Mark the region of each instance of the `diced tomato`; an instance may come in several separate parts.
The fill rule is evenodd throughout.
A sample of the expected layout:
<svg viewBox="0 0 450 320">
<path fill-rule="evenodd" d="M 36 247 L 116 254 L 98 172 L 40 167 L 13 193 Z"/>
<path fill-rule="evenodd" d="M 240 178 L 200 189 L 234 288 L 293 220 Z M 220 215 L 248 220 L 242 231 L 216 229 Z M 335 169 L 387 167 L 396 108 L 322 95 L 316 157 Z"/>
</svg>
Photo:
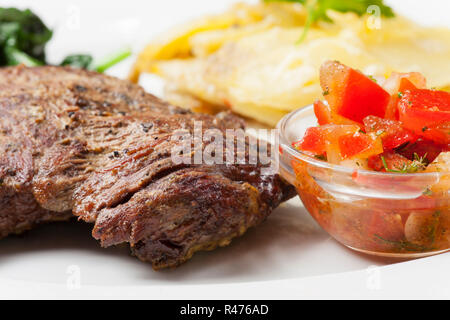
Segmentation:
<svg viewBox="0 0 450 320">
<path fill-rule="evenodd" d="M 438 125 L 428 127 L 423 129 L 424 131 L 423 136 L 433 141 L 437 141 L 446 144 L 450 144 L 450 122 L 446 122 Z"/>
<path fill-rule="evenodd" d="M 345 125 L 328 125 L 326 151 L 327 161 L 334 164 L 339 164 L 343 159 L 340 148 L 338 142 L 340 137 L 347 135 L 352 135 L 356 133 L 360 130 L 359 126 Z"/>
<path fill-rule="evenodd" d="M 302 140 L 293 144 L 294 147 L 300 150 L 304 151 L 309 152 L 315 155 L 321 155 L 326 154 L 333 153 L 333 148 L 336 147 L 337 149 L 337 139 L 341 136 L 349 134 L 354 134 L 360 130 L 359 126 L 347 125 L 335 125 L 331 124 L 329 125 L 325 125 L 318 127 L 312 127 L 307 129 L 304 136 Z"/>
<path fill-rule="evenodd" d="M 371 135 L 359 132 L 361 127 L 354 125 L 322 125 L 324 126 L 308 128 L 302 140 L 293 144 L 294 147 L 300 150 L 311 153 L 315 155 L 322 155 L 326 154 L 329 162 L 334 163 L 338 163 L 342 160 L 356 158 L 366 158 L 375 154 L 379 154 L 383 152 L 382 144 L 380 139 Z"/>
<path fill-rule="evenodd" d="M 422 89 L 426 88 L 426 79 L 419 73 L 412 73 L 408 74 L 396 74 L 392 76 L 387 82 L 392 81 L 391 79 L 393 76 L 397 84 L 393 92 L 389 91 L 392 95 L 386 113 L 385 118 L 389 119 L 398 120 L 399 116 L 398 104 L 402 97 L 405 92 L 417 89 Z"/>
<path fill-rule="evenodd" d="M 413 162 L 401 155 L 395 152 L 389 151 L 382 154 L 374 156 L 369 158 L 368 163 L 370 168 L 376 171 L 381 171 L 385 172 L 386 168 L 390 170 L 399 170 L 404 167 L 409 165 Z M 383 160 L 381 160 L 384 159 L 384 163 Z"/>
<path fill-rule="evenodd" d="M 359 126 L 362 130 L 363 126 L 361 124 L 341 116 L 332 111 L 328 105 L 322 101 L 319 100 L 314 103 L 314 111 L 316 116 L 318 120 L 319 125 L 331 124 L 344 125 L 354 125 Z"/>
<path fill-rule="evenodd" d="M 361 132 L 358 132 L 354 134 L 350 134 L 339 137 L 339 147 L 341 155 L 343 159 L 363 158 L 367 158 L 378 154 L 383 153 L 383 149 L 381 139 Z"/>
<path fill-rule="evenodd" d="M 323 127 L 311 127 L 306 130 L 303 139 L 297 142 L 293 143 L 293 147 L 299 150 L 309 152 L 315 155 L 321 155 L 325 154 L 326 150 L 326 143 L 324 131 Z"/>
<path fill-rule="evenodd" d="M 406 143 L 416 141 L 419 137 L 411 131 L 404 129 L 401 123 L 397 121 L 393 120 L 384 119 L 374 116 L 369 116 L 364 119 L 364 124 L 366 133 L 372 133 L 381 138 L 383 145 L 384 150 L 389 150 L 394 149 Z"/>
<path fill-rule="evenodd" d="M 400 86 L 397 95 L 397 97 L 399 92 L 402 96 L 402 94 L 407 91 L 410 91 L 418 89 L 426 89 L 425 85 L 423 86 L 416 86 L 410 79 L 406 78 L 402 78 L 400 81 Z M 426 81 L 425 79 L 424 81 Z"/>
<path fill-rule="evenodd" d="M 380 157 L 380 155 L 375 155 L 377 156 L 373 156 L 368 159 L 368 164 L 369 168 L 375 171 L 383 171 L 384 167 L 383 163 Z"/>
<path fill-rule="evenodd" d="M 408 159 L 413 160 L 417 156 L 421 158 L 426 158 L 428 163 L 432 162 L 443 152 L 449 151 L 450 149 L 448 145 L 441 145 L 429 140 L 420 139 L 414 143 L 412 143 L 401 149 L 397 152 Z"/>
<path fill-rule="evenodd" d="M 411 171 L 417 169 L 412 165 L 419 156 L 431 162 L 442 152 L 450 150 L 450 94 L 442 91 L 426 90 L 426 80 L 421 73 L 394 73 L 381 86 L 358 71 L 336 62 L 328 61 L 321 68 L 320 79 L 326 101 L 315 101 L 314 110 L 320 126 L 308 129 L 303 139 L 293 145 L 298 149 L 317 156 L 325 155 L 329 163 L 351 166 L 353 162 L 363 159 L 368 161 L 369 167 L 377 171 Z"/>
<path fill-rule="evenodd" d="M 314 112 L 317 118 L 319 125 L 324 125 L 332 123 L 332 119 L 331 110 L 325 103 L 320 100 L 316 100 L 314 104 Z"/>
<path fill-rule="evenodd" d="M 373 115 L 384 118 L 387 107 L 390 101 L 390 95 L 383 88 L 360 72 L 336 62 L 329 61 L 322 66 L 320 79 L 322 88 L 326 93 L 325 98 L 328 102 L 332 111 L 341 116 L 362 124 L 363 119 L 369 115 Z"/>
<path fill-rule="evenodd" d="M 415 72 L 409 73 L 394 73 L 384 82 L 383 87 L 391 96 L 390 102 L 387 108 L 385 118 L 390 119 L 397 120 L 399 119 L 398 104 L 404 92 L 408 90 L 425 89 L 427 84 L 426 78 L 420 73 Z"/>
<path fill-rule="evenodd" d="M 441 144 L 450 144 L 450 135 L 447 129 L 450 121 L 450 93 L 439 91 L 420 89 L 415 90 L 406 91 L 399 103 L 400 120 L 406 128 L 421 136 Z"/>
<path fill-rule="evenodd" d="M 389 94 L 398 96 L 398 92 L 403 92 L 407 90 L 418 89 L 426 89 L 427 83 L 426 78 L 422 74 L 417 72 L 405 73 L 397 73 L 395 72 L 384 82 L 383 87 Z"/>
<path fill-rule="evenodd" d="M 399 120 L 400 116 L 399 114 L 398 103 L 400 102 L 401 98 L 406 91 L 409 91 L 417 89 L 417 87 L 415 87 L 413 83 L 408 80 L 403 78 L 404 79 L 401 79 L 400 85 L 398 93 L 393 95 L 393 102 L 391 97 L 391 103 L 392 101 L 394 105 L 391 107 L 394 109 L 390 109 L 391 105 L 388 108 L 387 115 L 386 113 L 386 118 L 390 119 L 391 118 L 398 120 Z"/>
</svg>

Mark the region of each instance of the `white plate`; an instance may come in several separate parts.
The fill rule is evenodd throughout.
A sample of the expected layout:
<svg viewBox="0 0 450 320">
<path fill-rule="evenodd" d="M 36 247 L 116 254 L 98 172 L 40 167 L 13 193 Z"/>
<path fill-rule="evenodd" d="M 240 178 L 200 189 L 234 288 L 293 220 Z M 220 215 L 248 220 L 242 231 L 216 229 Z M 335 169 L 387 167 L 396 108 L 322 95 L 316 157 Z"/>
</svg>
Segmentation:
<svg viewBox="0 0 450 320">
<path fill-rule="evenodd" d="M 155 272 L 147 265 L 130 256 L 126 247 L 102 249 L 90 235 L 91 226 L 78 222 L 53 224 L 38 228 L 19 237 L 12 237 L 0 241 L 0 298 L 226 298 L 341 298 L 450 297 L 449 284 L 445 275 L 450 266 L 450 254 L 405 263 L 362 255 L 348 250 L 330 238 L 311 218 L 297 198 L 281 206 L 262 226 L 251 230 L 229 246 L 212 252 L 196 254 L 192 260 L 178 269 Z M 57 30 L 49 48 L 49 60 L 57 62 L 67 53 L 88 52 L 98 57 L 130 44 L 137 53 L 152 36 L 177 23 L 208 12 L 219 12 L 235 1 L 183 0 L 147 1 L 66 1 L 40 0 L 38 7 L 35 1 L 2 1 L 8 5 L 32 8 Z M 426 8 L 422 1 L 393 1 L 396 9 L 429 24 L 446 23 L 450 7 L 447 1 L 429 0 Z M 129 60 L 109 72 L 114 75 L 125 78 L 133 59 Z M 147 82 L 146 88 L 155 93 L 161 92 L 155 82 Z"/>
</svg>

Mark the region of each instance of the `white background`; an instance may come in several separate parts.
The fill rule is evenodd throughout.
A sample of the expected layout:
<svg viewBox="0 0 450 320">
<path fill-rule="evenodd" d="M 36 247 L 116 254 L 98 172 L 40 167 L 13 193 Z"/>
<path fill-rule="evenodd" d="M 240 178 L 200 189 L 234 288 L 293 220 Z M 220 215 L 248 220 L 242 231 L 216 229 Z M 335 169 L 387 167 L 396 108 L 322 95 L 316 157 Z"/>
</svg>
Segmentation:
<svg viewBox="0 0 450 320">
<path fill-rule="evenodd" d="M 150 266 L 128 256 L 126 248 L 99 249 L 97 242 L 90 237 L 90 226 L 82 224 L 59 224 L 46 226 L 20 237 L 15 237 L 0 241 L 0 298 L 178 298 L 209 298 L 235 299 L 280 298 L 450 298 L 450 279 L 447 275 L 450 268 L 450 254 L 403 263 L 360 255 L 344 248 L 328 237 L 312 220 L 296 199 L 275 212 L 267 222 L 233 243 L 230 247 L 196 255 L 191 262 L 174 271 L 153 272 Z M 49 48 L 49 60 L 56 63 L 69 53 L 87 52 L 99 57 L 124 46 L 131 46 L 136 53 L 155 35 L 177 24 L 207 13 L 220 12 L 235 1 L 185 0 L 144 1 L 140 0 L 108 1 L 2 0 L 0 4 L 34 9 L 56 32 Z M 445 0 L 387 1 L 399 12 L 428 25 L 449 25 L 450 2 Z M 125 77 L 133 59 L 111 70 L 114 75 Z"/>
</svg>

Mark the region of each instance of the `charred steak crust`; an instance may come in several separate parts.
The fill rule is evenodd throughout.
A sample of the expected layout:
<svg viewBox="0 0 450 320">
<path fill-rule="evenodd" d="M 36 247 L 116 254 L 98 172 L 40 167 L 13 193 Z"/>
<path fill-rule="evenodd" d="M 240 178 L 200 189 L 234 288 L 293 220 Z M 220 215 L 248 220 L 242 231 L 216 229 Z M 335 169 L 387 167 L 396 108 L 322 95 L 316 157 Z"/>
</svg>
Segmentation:
<svg viewBox="0 0 450 320">
<path fill-rule="evenodd" d="M 202 121 L 204 130 L 214 128 L 223 132 L 227 129 L 244 127 L 242 121 L 229 114 L 213 116 L 192 113 L 165 103 L 129 82 L 91 72 L 58 67 L 14 67 L 0 69 L 0 237 L 26 230 L 41 222 L 67 219 L 71 212 L 80 219 L 94 224 L 93 235 L 104 247 L 128 242 L 134 255 L 144 261 L 150 262 L 155 269 L 177 266 L 190 258 L 194 252 L 226 245 L 235 237 L 242 235 L 247 229 L 260 223 L 281 203 L 294 195 L 294 190 L 277 175 L 261 175 L 262 165 L 209 165 L 173 164 L 170 152 L 178 142 L 169 138 L 176 129 L 184 129 L 192 133 L 194 121 Z"/>
</svg>

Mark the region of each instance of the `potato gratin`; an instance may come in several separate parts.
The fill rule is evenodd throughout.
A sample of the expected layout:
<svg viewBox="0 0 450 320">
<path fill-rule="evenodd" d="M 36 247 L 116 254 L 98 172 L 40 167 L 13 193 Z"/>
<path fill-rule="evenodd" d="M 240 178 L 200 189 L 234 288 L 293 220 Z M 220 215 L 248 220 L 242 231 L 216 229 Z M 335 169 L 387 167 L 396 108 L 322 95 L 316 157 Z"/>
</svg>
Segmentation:
<svg viewBox="0 0 450 320">
<path fill-rule="evenodd" d="M 302 42 L 297 43 L 304 30 L 308 11 L 298 3 L 261 3 L 256 5 L 238 4 L 226 13 L 201 18 L 160 37 L 148 45 L 140 55 L 129 77 L 136 82 L 142 72 L 157 73 L 169 82 L 166 96 L 172 103 L 202 111 L 228 108 L 239 114 L 273 126 L 287 113 L 312 103 L 321 93 L 317 71 L 323 62 L 330 60 L 339 60 L 375 77 L 387 78 L 394 70 L 401 72 L 418 71 L 428 78 L 430 86 L 442 89 L 450 87 L 450 63 L 450 31 L 446 29 L 428 28 L 422 27 L 402 17 L 384 18 L 374 24 L 372 15 L 360 17 L 353 13 L 328 12 L 328 16 L 332 18 L 333 24 L 320 21 L 313 25 Z"/>
</svg>

